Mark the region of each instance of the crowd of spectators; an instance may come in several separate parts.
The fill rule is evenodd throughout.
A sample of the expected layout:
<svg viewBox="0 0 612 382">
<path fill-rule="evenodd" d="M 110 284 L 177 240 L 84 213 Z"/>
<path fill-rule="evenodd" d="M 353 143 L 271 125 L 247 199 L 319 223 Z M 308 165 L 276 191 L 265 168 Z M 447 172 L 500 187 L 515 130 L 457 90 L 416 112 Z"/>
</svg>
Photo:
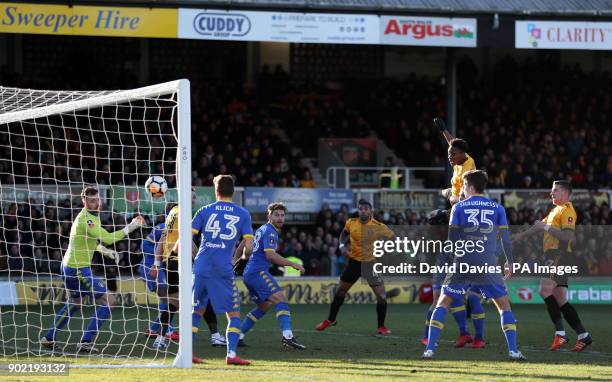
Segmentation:
<svg viewBox="0 0 612 382">
<path fill-rule="evenodd" d="M 197 82 L 192 83 L 192 150 L 194 186 L 210 186 L 215 174 L 234 174 L 238 186 L 315 187 L 304 157 L 315 156 L 317 138 L 322 137 L 363 137 L 375 135 L 382 139 L 410 166 L 446 166 L 446 142 L 431 125 L 433 117 L 445 114 L 445 85 L 440 79 L 412 76 L 404 80 L 384 79 L 323 83 L 293 81 L 291 74 L 278 67 L 272 71 L 264 67 L 254 85 L 232 80 Z M 493 65 L 492 74 L 480 73 L 469 59 L 461 59 L 458 69 L 458 136 L 466 139 L 477 166 L 489 172 L 491 188 L 549 188 L 554 179 L 569 178 L 575 188 L 608 188 L 612 186 L 612 153 L 610 149 L 612 96 L 605 89 L 612 87 L 612 80 L 607 72 L 585 72 L 578 66 L 561 66 L 551 62 L 528 59 L 520 64 L 508 56 Z M 0 132 L 0 147 L 6 154 L 0 162 L 0 184 L 89 183 L 139 185 L 152 173 L 173 174 L 176 154 L 170 125 L 159 124 L 154 134 L 127 134 L 131 131 L 147 131 L 153 127 L 137 122 L 149 118 L 135 107 L 130 110 L 132 123 L 102 126 L 99 117 L 92 118 L 63 116 L 61 121 L 51 118 L 48 124 L 28 123 L 5 125 Z M 33 202 L 3 205 L 0 250 L 2 268 L 57 273 L 62 255 L 66 248 L 70 225 L 76 212 L 69 201 L 42 205 Z M 313 224 L 306 226 L 288 226 L 282 237 L 282 253 L 303 259 L 308 275 L 338 275 L 345 261 L 337 252 L 338 236 L 351 212 L 346 206 L 337 213 L 325 208 Z M 588 237 L 576 253 L 584 258 L 591 274 L 611 274 L 610 247 L 597 237 L 610 237 L 597 232 L 594 237 Z M 390 225 L 422 225 L 427 220 L 423 211 L 377 211 L 376 218 Z M 580 224 L 603 226 L 611 223 L 606 205 L 579 211 Z M 137 264 L 139 243 L 137 239 L 118 243 L 116 247 L 122 254 L 122 265 L 129 270 Z M 511 225 L 530 224 L 543 216 L 543 211 L 507 209 Z M 123 217 L 103 213 L 103 224 L 123 226 Z M 443 187 L 444 177 L 427 177 L 424 182 L 427 187 Z M 150 147 L 166 147 L 163 155 L 151 152 Z M 58 77 L 48 87 L 61 88 L 62 79 Z M 29 87 L 27 79 L 19 78 L 20 86 Z M 170 111 L 170 104 L 162 104 L 164 112 Z M 168 175 L 167 179 L 173 187 L 174 178 Z M 69 129 L 53 128 L 60 123 Z"/>
<path fill-rule="evenodd" d="M 323 83 L 294 81 L 291 75 L 278 66 L 273 72 L 264 67 L 255 83 L 249 84 L 231 80 L 202 82 L 192 84 L 192 113 L 193 167 L 196 184 L 208 185 L 215 173 L 235 174 L 239 186 L 303 187 L 312 185 L 310 171 L 301 158 L 316 156 L 316 141 L 322 137 L 364 137 L 378 135 L 410 166 L 446 166 L 446 143 L 431 124 L 433 117 L 445 114 L 445 85 L 437 78 L 412 76 L 404 80 L 384 79 Z M 585 72 L 578 66 L 571 67 L 528 59 L 522 64 L 507 56 L 495 64 L 490 75 L 481 74 L 468 58 L 463 59 L 458 68 L 458 136 L 465 138 L 478 167 L 487 170 L 490 176 L 490 186 L 500 188 L 548 188 L 552 179 L 569 178 L 576 188 L 607 188 L 612 184 L 612 159 L 609 124 L 611 120 L 612 97 L 606 91 L 612 84 L 609 73 Z M 91 133 L 79 134 L 80 145 L 65 133 L 45 131 L 44 127 L 24 124 L 8 135 L 1 134 L 0 145 L 12 148 L 12 161 L 0 163 L 0 175 L 5 181 L 12 173 L 20 182 L 26 174 L 31 177 L 41 174 L 44 183 L 58 180 L 112 182 L 123 172 L 122 183 L 135 184 L 152 171 L 174 172 L 170 167 L 175 155 L 172 150 L 165 152 L 166 168 L 145 165 L 142 160 L 156 157 L 146 148 L 171 144 L 162 139 L 143 142 L 144 136 L 125 139 L 126 135 L 106 136 L 110 149 L 98 144 L 97 151 L 91 151 Z M 426 186 L 440 187 L 445 179 L 435 174 L 426 180 Z M 38 150 L 46 147 L 47 151 L 39 155 Z M 134 123 L 119 128 L 127 127 L 135 130 Z M 140 115 L 131 115 L 137 121 Z"/>
<path fill-rule="evenodd" d="M 5 184 L 50 184 L 83 183 L 141 185 L 152 174 L 164 175 L 171 188 L 175 181 L 176 142 L 171 124 L 167 122 L 154 123 L 150 121 L 171 119 L 173 103 L 157 100 L 135 103 L 118 109 L 118 115 L 106 109 L 93 108 L 78 116 L 63 115 L 47 118 L 39 123 L 12 123 L 3 127 L 0 143 L 9 160 L 0 162 L 0 181 Z M 283 122 L 270 114 L 269 105 L 261 103 L 257 95 L 249 87 L 223 82 L 208 82 L 200 87 L 194 86 L 192 90 L 192 153 L 193 183 L 197 186 L 212 186 L 212 178 L 218 174 L 233 174 L 239 186 L 282 187 L 315 187 L 310 168 L 305 164 L 300 147 L 289 144 L 283 137 Z"/>
<path fill-rule="evenodd" d="M 553 179 L 567 178 L 578 188 L 594 189 L 612 187 L 612 153 L 610 144 L 612 109 L 612 98 L 606 91 L 612 84 L 609 72 L 583 72 L 579 66 L 556 66 L 546 61 L 537 63 L 530 58 L 521 64 L 508 57 L 495 64 L 492 76 L 478 75 L 477 70 L 468 60 L 459 65 L 457 136 L 468 140 L 469 150 L 479 168 L 486 170 L 490 177 L 490 188 L 548 188 Z M 445 114 L 446 85 L 427 78 L 412 77 L 402 81 L 384 80 L 373 85 L 361 84 L 365 92 L 346 92 L 363 96 L 355 102 L 379 135 L 409 166 L 437 166 L 446 164 L 446 142 L 432 126 L 432 118 Z M 429 180 L 428 184 L 433 187 L 441 186 L 439 178 Z"/>
<path fill-rule="evenodd" d="M 214 176 L 218 174 L 234 174 L 238 186 L 281 187 L 315 187 L 310 170 L 303 160 L 301 146 L 291 146 L 283 137 L 285 126 L 270 110 L 270 105 L 261 102 L 261 97 L 250 88 L 237 85 L 229 86 L 225 83 L 210 83 L 193 92 L 193 102 L 192 145 L 194 149 L 193 162 L 195 185 L 210 186 Z"/>
<path fill-rule="evenodd" d="M 59 274 L 62 257 L 67 248 L 70 229 L 73 219 L 80 210 L 80 204 L 66 199 L 57 204 L 50 201 L 43 205 L 32 200 L 28 203 L 9 204 L 2 212 L 2 226 L 0 233 L 0 272 L 9 270 L 26 275 L 45 274 Z M 338 276 L 347 260 L 338 252 L 338 239 L 348 217 L 356 217 L 356 213 L 345 204 L 337 211 L 333 211 L 325 204 L 312 225 L 288 225 L 283 229 L 279 242 L 279 252 L 286 257 L 292 256 L 301 259 L 306 269 L 306 276 Z M 593 203 L 587 208 L 578 210 L 577 246 L 574 254 L 582 269 L 588 269 L 588 275 L 612 275 L 612 246 L 607 238 L 611 235 L 612 219 L 607 203 L 598 206 Z M 97 253 L 94 258 L 94 267 L 98 274 L 121 274 L 125 276 L 138 275 L 138 266 L 142 257 L 140 247 L 142 234 L 135 232 L 128 239 L 117 242 L 114 247 L 120 254 L 119 268 L 115 267 Z M 427 211 L 407 210 L 375 210 L 374 218 L 390 226 L 421 227 L 427 225 Z M 525 208 L 520 210 L 510 207 L 507 211 L 509 225 L 514 229 L 533 224 L 537 220 L 542 219 L 546 211 Z M 124 215 L 102 210 L 100 216 L 102 224 L 110 231 L 126 225 Z M 533 240 L 531 250 L 522 250 L 519 246 L 515 252 L 515 260 L 521 263 L 537 260 L 531 257 L 540 253 L 541 240 Z M 277 270 L 277 274 L 282 274 L 282 270 Z M 146 228 L 142 233 L 146 235 Z M 148 226 L 154 223 L 149 221 Z"/>
</svg>

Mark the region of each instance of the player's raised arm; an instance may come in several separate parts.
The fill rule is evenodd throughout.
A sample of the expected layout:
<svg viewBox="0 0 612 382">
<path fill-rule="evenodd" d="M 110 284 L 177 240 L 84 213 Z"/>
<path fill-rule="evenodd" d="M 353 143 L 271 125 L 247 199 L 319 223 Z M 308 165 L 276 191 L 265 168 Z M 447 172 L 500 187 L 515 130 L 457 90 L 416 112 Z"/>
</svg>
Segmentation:
<svg viewBox="0 0 612 382">
<path fill-rule="evenodd" d="M 439 117 L 435 117 L 433 121 L 434 125 L 438 130 L 444 137 L 449 145 L 450 145 L 453 138 L 449 131 L 447 130 L 446 125 L 443 119 Z"/>
<path fill-rule="evenodd" d="M 132 221 L 122 229 L 114 232 L 110 233 L 103 228 L 100 223 L 99 218 L 95 220 L 91 219 L 87 221 L 87 232 L 88 236 L 94 238 L 107 245 L 112 244 L 122 239 L 138 228 L 142 227 L 144 223 L 144 218 L 139 215 L 132 219 Z"/>
</svg>

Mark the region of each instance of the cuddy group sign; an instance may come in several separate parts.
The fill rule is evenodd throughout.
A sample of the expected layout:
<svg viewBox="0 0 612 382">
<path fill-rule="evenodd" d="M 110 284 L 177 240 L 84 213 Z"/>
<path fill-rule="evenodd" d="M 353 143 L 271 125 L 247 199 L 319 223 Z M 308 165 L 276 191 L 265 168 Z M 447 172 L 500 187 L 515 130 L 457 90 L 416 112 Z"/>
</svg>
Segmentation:
<svg viewBox="0 0 612 382">
<path fill-rule="evenodd" d="M 179 9 L 179 38 L 196 39 L 251 41 L 303 42 L 316 43 L 345 43 L 374 44 L 378 43 L 378 17 L 374 15 L 358 15 L 340 14 L 243 11 L 235 10 L 230 11 L 185 9 Z"/>
</svg>

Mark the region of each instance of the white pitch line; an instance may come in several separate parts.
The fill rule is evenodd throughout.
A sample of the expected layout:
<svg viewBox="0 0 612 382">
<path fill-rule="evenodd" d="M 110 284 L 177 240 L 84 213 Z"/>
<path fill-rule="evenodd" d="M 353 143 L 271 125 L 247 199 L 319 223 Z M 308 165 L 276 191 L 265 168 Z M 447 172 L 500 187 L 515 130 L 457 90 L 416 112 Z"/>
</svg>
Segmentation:
<svg viewBox="0 0 612 382">
<path fill-rule="evenodd" d="M 391 335 L 377 335 L 373 334 L 369 335 L 361 333 L 338 332 L 330 331 L 321 332 L 313 330 L 294 329 L 293 332 L 310 333 L 317 333 L 320 335 L 334 335 L 339 336 L 373 338 L 373 337 L 381 339 L 407 339 L 408 337 L 395 336 Z M 520 348 L 530 352 L 552 353 L 549 349 L 530 346 L 520 346 Z M 612 357 L 612 352 L 590 351 L 586 350 L 579 353 L 607 357 Z M 571 353 L 569 350 L 561 349 L 556 352 L 565 353 Z M 257 330 L 263 332 L 278 332 L 275 330 L 264 329 L 266 330 Z M 453 344 L 454 341 L 442 340 L 438 342 Z M 499 345 L 495 343 L 487 343 L 487 345 Z"/>
</svg>

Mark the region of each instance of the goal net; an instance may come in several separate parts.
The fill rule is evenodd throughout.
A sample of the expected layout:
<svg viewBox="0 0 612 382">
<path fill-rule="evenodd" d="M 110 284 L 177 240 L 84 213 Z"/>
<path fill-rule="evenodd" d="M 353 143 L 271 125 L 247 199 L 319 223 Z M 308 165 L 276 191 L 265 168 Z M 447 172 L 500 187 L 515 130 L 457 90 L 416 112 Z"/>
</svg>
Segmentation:
<svg viewBox="0 0 612 382">
<path fill-rule="evenodd" d="M 186 79 L 125 91 L 48 91 L 0 87 L 0 240 L 0 337 L 2 356 L 6 359 L 62 359 L 75 365 L 92 365 L 96 367 L 145 366 L 155 365 L 191 367 L 191 233 L 191 165 L 189 83 Z M 148 288 L 141 271 L 143 241 L 157 223 L 163 222 L 165 212 L 171 202 L 179 202 L 180 256 L 180 279 L 180 312 L 171 325 L 187 334 L 164 349 L 153 348 L 154 338 L 147 338 L 143 333 L 155 323 L 159 312 L 157 294 Z M 99 217 L 101 226 L 110 232 L 123 229 L 138 213 L 146 219 L 144 225 L 115 243 L 103 243 L 94 254 L 91 265 L 92 279 L 79 267 L 67 286 L 62 261 L 68 249 L 70 232 L 75 218 L 84 208 L 80 194 L 85 185 L 97 187 L 100 197 Z M 154 199 L 144 188 L 146 179 L 154 175 L 162 176 L 170 188 L 163 197 Z M 116 304 L 110 307 L 110 318 L 102 314 L 100 296 L 105 288 Z M 98 351 L 83 351 L 81 344 L 89 340 Z M 87 220 L 87 225 L 96 226 L 95 221 Z"/>
</svg>

